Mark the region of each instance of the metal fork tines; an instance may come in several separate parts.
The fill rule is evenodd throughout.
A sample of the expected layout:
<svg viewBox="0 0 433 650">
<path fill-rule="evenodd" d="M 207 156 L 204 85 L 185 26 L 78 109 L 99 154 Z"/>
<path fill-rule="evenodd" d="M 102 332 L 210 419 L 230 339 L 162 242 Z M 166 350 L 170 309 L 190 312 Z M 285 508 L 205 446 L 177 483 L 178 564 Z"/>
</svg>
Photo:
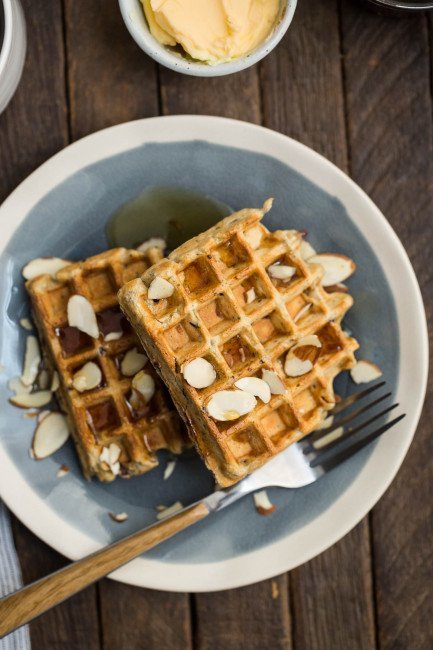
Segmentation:
<svg viewBox="0 0 433 650">
<path fill-rule="evenodd" d="M 376 422 L 399 406 L 396 402 L 364 419 L 359 417 L 370 411 L 392 395 L 388 392 L 334 420 L 327 427 L 314 431 L 299 442 L 307 461 L 312 469 L 327 472 L 354 455 L 372 442 L 404 418 L 406 414 L 401 414 L 375 429 L 371 430 L 371 426 Z M 384 381 L 352 395 L 339 402 L 329 414 L 333 416 L 337 415 L 384 386 Z"/>
</svg>

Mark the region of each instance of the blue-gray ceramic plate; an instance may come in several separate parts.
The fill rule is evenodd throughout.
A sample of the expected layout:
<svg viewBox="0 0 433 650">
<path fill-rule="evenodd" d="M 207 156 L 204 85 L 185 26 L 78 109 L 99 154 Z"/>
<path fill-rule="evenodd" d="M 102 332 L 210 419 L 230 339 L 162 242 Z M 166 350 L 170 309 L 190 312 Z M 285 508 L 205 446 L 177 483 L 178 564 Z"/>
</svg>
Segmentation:
<svg viewBox="0 0 433 650">
<path fill-rule="evenodd" d="M 35 422 L 8 403 L 7 379 L 20 374 L 26 333 L 17 323 L 29 313 L 20 269 L 30 259 L 47 254 L 76 260 L 107 249 L 105 226 L 114 211 L 150 186 L 177 186 L 212 196 L 235 208 L 260 206 L 267 197 L 274 196 L 274 207 L 266 219 L 267 227 L 307 229 L 310 243 L 319 251 L 344 253 L 356 261 L 357 272 L 349 281 L 355 304 L 345 323 L 361 343 L 360 356 L 376 362 L 408 417 L 374 446 L 314 485 L 295 491 L 271 490 L 269 495 L 278 508 L 271 517 L 257 515 L 251 497 L 199 524 L 117 571 L 113 577 L 136 585 L 176 591 L 218 590 L 243 585 L 284 572 L 315 556 L 347 533 L 380 498 L 400 466 L 418 423 L 427 377 L 427 342 L 425 316 L 417 282 L 403 247 L 379 210 L 351 180 L 324 158 L 287 137 L 250 124 L 212 117 L 180 116 L 145 120 L 120 125 L 84 138 L 53 157 L 21 184 L 0 209 L 1 238 L 0 247 L 0 399 L 2 414 L 0 425 L 0 495 L 21 520 L 41 538 L 69 558 L 77 558 L 155 520 L 155 506 L 181 500 L 185 505 L 212 489 L 212 479 L 198 458 L 189 453 L 179 461 L 169 481 L 162 478 L 167 459 L 162 453 L 160 467 L 145 476 L 109 484 L 84 481 L 71 442 L 47 460 L 36 462 L 28 456 Z M 128 512 L 129 519 L 121 524 L 111 521 L 107 512 Z M 70 465 L 72 472 L 60 479 L 55 476 L 61 463 Z M 340 377 L 338 387 L 340 394 L 352 389 L 347 377 Z"/>
</svg>

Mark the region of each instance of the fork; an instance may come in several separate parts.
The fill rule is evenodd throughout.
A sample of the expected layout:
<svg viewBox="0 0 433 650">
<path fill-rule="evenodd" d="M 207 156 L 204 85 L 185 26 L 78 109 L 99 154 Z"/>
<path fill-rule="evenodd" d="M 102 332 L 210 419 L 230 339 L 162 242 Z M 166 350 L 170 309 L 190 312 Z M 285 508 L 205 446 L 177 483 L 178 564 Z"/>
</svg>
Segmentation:
<svg viewBox="0 0 433 650">
<path fill-rule="evenodd" d="M 334 417 L 324 422 L 326 426 L 311 433 L 289 447 L 231 488 L 217 490 L 201 500 L 164 519 L 63 568 L 7 596 L 0 600 L 0 638 L 48 610 L 131 560 L 200 520 L 223 509 L 248 494 L 268 487 L 299 488 L 312 483 L 360 451 L 404 418 L 402 414 L 371 430 L 373 424 L 396 408 L 399 404 L 393 404 L 363 419 L 359 419 L 391 396 L 390 391 L 351 410 L 352 407 L 385 386 L 383 381 L 339 401 L 330 414 Z"/>
</svg>

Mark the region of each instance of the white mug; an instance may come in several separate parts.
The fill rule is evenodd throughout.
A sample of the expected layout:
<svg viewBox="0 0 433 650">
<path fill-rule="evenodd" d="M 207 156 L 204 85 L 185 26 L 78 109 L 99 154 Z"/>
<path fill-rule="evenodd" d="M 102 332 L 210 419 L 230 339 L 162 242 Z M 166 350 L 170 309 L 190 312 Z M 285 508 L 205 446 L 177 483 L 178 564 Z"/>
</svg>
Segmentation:
<svg viewBox="0 0 433 650">
<path fill-rule="evenodd" d="M 4 110 L 12 97 L 18 85 L 21 76 L 25 58 L 26 46 L 26 35 L 24 15 L 19 0 L 0 0 L 0 109 L 0 113 Z"/>
</svg>

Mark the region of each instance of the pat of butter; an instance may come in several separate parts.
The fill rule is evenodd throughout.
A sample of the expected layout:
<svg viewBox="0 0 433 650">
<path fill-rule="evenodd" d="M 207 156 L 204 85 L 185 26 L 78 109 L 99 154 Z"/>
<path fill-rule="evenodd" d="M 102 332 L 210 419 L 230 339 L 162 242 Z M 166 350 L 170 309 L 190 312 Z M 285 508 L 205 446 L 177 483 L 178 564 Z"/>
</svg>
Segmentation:
<svg viewBox="0 0 433 650">
<path fill-rule="evenodd" d="M 152 34 L 161 44 L 173 46 L 179 44 L 192 58 L 212 63 L 219 63 L 240 57 L 252 51 L 267 38 L 275 26 L 280 14 L 280 0 L 142 0 L 144 11 Z"/>
</svg>

